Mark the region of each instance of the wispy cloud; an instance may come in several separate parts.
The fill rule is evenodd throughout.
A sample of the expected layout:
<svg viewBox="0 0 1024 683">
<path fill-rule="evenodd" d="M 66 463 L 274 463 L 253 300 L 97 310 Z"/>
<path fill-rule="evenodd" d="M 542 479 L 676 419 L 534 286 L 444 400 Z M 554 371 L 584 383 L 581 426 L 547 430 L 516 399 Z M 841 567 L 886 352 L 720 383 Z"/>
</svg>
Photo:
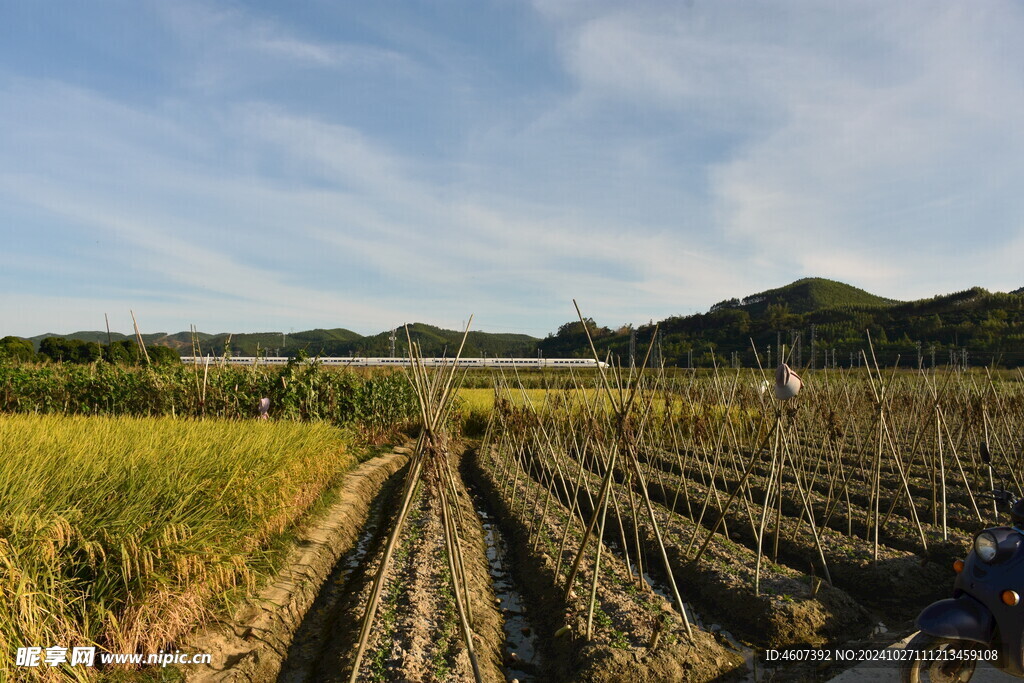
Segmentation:
<svg viewBox="0 0 1024 683">
<path fill-rule="evenodd" d="M 185 81 L 209 91 L 220 90 L 237 90 L 242 85 L 277 77 L 285 77 L 296 68 L 314 68 L 336 70 L 356 70 L 379 69 L 386 71 L 415 71 L 414 62 L 395 50 L 348 40 L 322 40 L 287 26 L 277 19 L 227 5 L 186 0 L 173 3 L 155 3 L 152 8 L 180 44 L 180 63 L 178 69 Z"/>
</svg>

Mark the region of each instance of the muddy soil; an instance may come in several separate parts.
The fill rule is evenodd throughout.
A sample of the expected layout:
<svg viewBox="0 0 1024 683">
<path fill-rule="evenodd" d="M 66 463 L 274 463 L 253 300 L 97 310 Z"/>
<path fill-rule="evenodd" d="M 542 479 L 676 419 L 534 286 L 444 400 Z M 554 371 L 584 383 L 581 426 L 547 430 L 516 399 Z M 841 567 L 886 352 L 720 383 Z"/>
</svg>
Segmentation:
<svg viewBox="0 0 1024 683">
<path fill-rule="evenodd" d="M 980 522 L 966 492 L 959 472 L 947 469 L 946 514 L 949 538 L 955 543 L 958 538 L 970 539 L 974 531 L 989 525 L 993 518 L 991 503 L 978 500 L 984 520 Z M 956 553 L 955 547 L 933 552 L 943 545 L 941 530 L 941 511 L 932 505 L 932 486 L 925 478 L 909 474 L 908 479 L 909 487 L 914 497 L 919 519 L 925 525 L 929 546 L 929 557 L 934 556 L 937 561 L 945 561 Z M 807 488 L 822 496 L 832 495 L 850 499 L 853 523 L 857 521 L 857 511 L 869 508 L 873 503 L 868 494 L 868 486 L 863 477 L 856 473 L 846 483 L 821 476 L 807 481 Z M 691 461 L 685 461 L 668 452 L 661 451 L 646 454 L 646 460 L 661 471 L 676 474 L 707 483 L 707 472 Z M 887 491 L 883 513 L 895 502 L 894 513 L 889 522 L 901 517 L 909 522 L 911 514 L 899 474 L 884 472 L 881 478 L 882 488 Z M 718 488 L 731 491 L 748 461 L 749 453 L 738 457 L 733 454 L 725 454 L 723 466 L 730 474 L 722 475 L 721 470 L 715 480 Z M 895 528 L 888 532 L 888 545 L 921 553 L 916 527 L 912 528 L 913 533 L 904 537 Z M 768 475 L 768 465 L 754 465 L 750 478 L 752 482 L 760 481 L 763 495 L 763 483 Z M 837 522 L 829 526 L 840 531 L 848 531 L 850 525 L 838 517 Z M 795 487 L 795 478 L 789 473 L 785 473 L 782 480 Z M 976 491 L 988 490 L 984 483 L 975 486 Z"/>
<path fill-rule="evenodd" d="M 516 557 L 516 574 L 531 607 L 546 665 L 538 680 L 571 681 L 723 680 L 728 674 L 741 671 L 742 657 L 693 623 L 691 639 L 682 628 L 682 618 L 668 601 L 658 594 L 637 589 L 627 567 L 605 547 L 601 562 L 602 580 L 596 595 L 598 618 L 590 640 L 585 639 L 590 580 L 594 570 L 592 550 L 583 555 L 577 587 L 567 596 L 561 587 L 568 573 L 568 561 L 556 569 L 557 544 L 569 527 L 569 543 L 578 545 L 582 527 L 557 500 L 547 499 L 546 490 L 530 480 L 519 467 L 504 469 L 487 451 L 467 458 L 464 471 L 500 523 Z M 541 519 L 530 502 L 546 500 L 546 512 Z"/>
<path fill-rule="evenodd" d="M 923 562 L 915 554 L 880 545 L 877 563 L 873 558 L 874 546 L 857 537 L 851 537 L 828 528 L 818 528 L 833 584 L 847 592 L 863 605 L 881 614 L 890 614 L 896 621 L 912 618 L 929 602 L 946 597 L 953 578 L 952 567 Z M 773 511 L 768 511 L 764 548 L 769 557 L 794 568 L 813 567 L 819 577 L 824 575 L 819 555 L 806 520 L 784 516 L 780 519 Z M 762 507 L 756 503 L 736 500 L 725 515 L 731 538 L 752 549 L 757 548 L 757 540 L 750 519 L 760 520 Z M 671 505 L 678 482 L 667 476 L 664 489 L 660 484 L 648 484 L 649 496 L 663 505 Z M 711 505 L 701 521 L 707 529 L 713 526 L 719 515 L 719 511 Z M 708 490 L 694 481 L 686 481 L 691 493 L 703 498 Z M 779 527 L 777 557 L 775 553 L 775 524 Z M 679 515 L 684 513 L 677 501 L 675 510 Z"/>
<path fill-rule="evenodd" d="M 211 665 L 182 669 L 189 682 L 240 681 L 268 681 L 274 679 L 294 633 L 332 569 L 342 555 L 352 548 L 367 517 L 371 503 L 383 484 L 406 464 L 409 451 L 395 448 L 393 453 L 373 458 L 346 475 L 337 501 L 322 518 L 313 520 L 297 534 L 297 544 L 274 581 L 242 606 L 230 621 L 193 634 L 183 642 L 182 650 L 211 653 Z"/>
<path fill-rule="evenodd" d="M 358 541 L 337 564 L 295 633 L 277 678 L 278 683 L 303 683 L 312 682 L 334 675 L 343 667 L 358 634 L 353 626 L 360 616 L 357 612 L 359 591 L 369 580 L 366 575 L 366 559 L 380 552 L 394 518 L 403 480 L 407 470 L 407 466 L 384 485 L 374 500 Z"/>
<path fill-rule="evenodd" d="M 951 565 L 953 559 L 965 557 L 972 535 L 952 523 L 963 520 L 955 515 L 950 515 L 947 527 L 947 539 L 943 540 L 942 528 L 924 520 L 925 506 L 918 505 L 918 512 L 927 543 L 927 551 L 922 545 L 919 532 L 905 504 L 905 495 L 902 489 L 894 492 L 886 500 L 885 508 L 881 511 L 883 520 L 893 497 L 903 500 L 904 505 L 899 506 L 879 530 L 879 542 L 891 548 L 911 552 L 943 565 Z M 852 485 L 848 496 L 839 495 L 839 502 L 830 508 L 825 497 L 830 493 L 835 497 L 837 490 L 829 491 L 829 483 L 819 479 L 811 482 L 806 488 L 817 523 L 841 533 L 873 541 L 866 522 L 871 516 L 863 505 L 868 504 L 868 498 Z M 792 474 L 784 473 L 782 511 L 784 515 L 798 519 L 805 516 L 799 491 Z M 667 454 L 652 459 L 651 464 L 656 466 L 648 478 L 655 483 L 662 483 L 669 473 L 681 469 L 673 463 L 667 467 Z M 756 474 L 758 467 L 747 478 L 748 493 L 756 501 L 764 501 L 767 477 Z M 714 479 L 716 488 L 726 497 L 734 490 L 740 479 L 739 475 L 727 475 L 719 473 Z M 673 494 L 672 501 L 682 500 L 690 515 L 694 505 L 699 506 L 701 501 L 694 501 L 689 487 L 678 487 Z M 689 476 L 703 475 L 704 482 L 711 478 L 690 468 L 685 468 Z M 677 486 L 681 479 L 672 479 Z"/>
<path fill-rule="evenodd" d="M 487 504 L 470 485 L 469 489 L 473 498 L 477 515 L 485 532 L 489 569 L 496 598 L 496 604 L 502 613 L 505 644 L 503 655 L 504 672 L 507 679 L 525 683 L 535 683 L 544 668 L 537 640 L 538 629 L 535 625 L 525 596 L 514 575 L 513 566 L 515 562 L 513 554 L 497 520 L 490 515 Z"/>
<path fill-rule="evenodd" d="M 695 534 L 701 542 L 707 531 L 680 516 L 655 503 L 652 508 L 663 540 L 671 569 L 684 595 L 729 632 L 758 647 L 779 647 L 833 643 L 866 633 L 870 627 L 870 616 L 844 591 L 823 584 L 815 578 L 772 562 L 762 562 L 759 595 L 754 595 L 756 554 L 722 537 L 711 544 L 697 563 L 686 552 Z M 612 489 L 614 499 L 609 507 L 609 518 L 615 522 L 606 529 L 606 541 L 617 541 L 629 549 L 634 565 L 638 557 L 645 571 L 666 582 L 667 574 L 654 529 L 641 496 L 630 488 L 616 483 Z M 593 513 L 593 503 L 589 491 L 597 492 L 601 479 L 587 472 L 578 503 L 580 519 L 588 520 Z M 557 481 L 555 490 L 561 491 L 565 485 Z"/>
<path fill-rule="evenodd" d="M 880 545 L 876 562 L 873 543 L 826 528 L 818 528 L 832 585 L 845 591 L 869 610 L 898 622 L 914 618 L 923 606 L 947 596 L 953 577 L 952 565 L 924 562 L 912 553 Z M 778 516 L 775 510 L 768 510 L 764 549 L 767 557 L 800 572 L 806 568 L 820 578 L 826 575 L 807 520 L 799 517 Z M 710 489 L 693 479 L 683 479 L 677 475 L 662 472 L 646 486 L 650 499 L 683 517 L 699 511 L 699 505 L 694 509 L 693 501 L 705 501 Z M 757 536 L 752 525 L 761 518 L 762 507 L 745 496 L 739 496 L 727 511 L 723 534 L 752 550 L 757 549 Z M 720 511 L 712 494 L 704 515 L 697 515 L 700 524 L 709 530 L 716 524 Z M 584 458 L 585 467 L 593 472 L 599 468 L 592 458 Z M 625 473 L 617 464 L 615 476 L 617 482 L 626 481 Z M 719 498 L 722 503 L 730 497 L 719 489 Z M 685 490 L 690 498 L 689 502 L 676 495 Z M 633 478 L 631 487 L 639 493 L 639 486 Z"/>
<path fill-rule="evenodd" d="M 418 489 L 385 578 L 376 616 L 360 666 L 359 681 L 473 681 L 471 661 L 463 639 L 454 598 L 436 481 L 423 481 Z M 323 605 L 330 618 L 321 618 L 329 627 L 314 635 L 306 645 L 295 643 L 290 657 L 278 680 L 282 683 L 347 681 L 353 663 L 361 624 L 373 583 L 381 563 L 387 538 L 393 526 L 405 484 L 401 482 L 392 496 L 385 501 L 377 535 L 363 559 L 349 575 L 331 603 Z M 474 650 L 484 681 L 506 681 L 500 665 L 504 639 L 501 617 L 491 585 L 484 532 L 467 493 L 457 481 L 457 506 L 452 511 L 461 516 L 461 544 L 468 583 Z"/>
</svg>

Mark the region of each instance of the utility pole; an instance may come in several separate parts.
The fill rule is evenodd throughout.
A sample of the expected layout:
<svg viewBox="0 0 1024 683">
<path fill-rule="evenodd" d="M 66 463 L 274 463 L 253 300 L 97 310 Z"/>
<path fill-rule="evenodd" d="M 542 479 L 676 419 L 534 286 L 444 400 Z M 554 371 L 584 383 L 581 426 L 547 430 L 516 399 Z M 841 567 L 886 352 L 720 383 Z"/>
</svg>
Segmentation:
<svg viewBox="0 0 1024 683">
<path fill-rule="evenodd" d="M 923 368 L 923 359 L 922 344 L 921 340 L 916 342 L 917 358 L 917 366 L 919 370 Z"/>
<path fill-rule="evenodd" d="M 632 328 L 630 331 L 629 363 L 630 368 L 635 368 L 636 335 L 636 329 Z"/>
<path fill-rule="evenodd" d="M 811 353 L 810 368 L 813 370 L 816 366 L 816 360 L 815 339 L 816 325 L 812 323 L 810 327 L 811 333 L 811 337 L 810 341 L 811 347 Z"/>
<path fill-rule="evenodd" d="M 396 329 L 398 328 L 393 328 L 391 332 L 389 337 L 390 345 L 390 357 L 395 359 L 396 345 Z"/>
<path fill-rule="evenodd" d="M 654 347 L 651 362 L 651 367 L 656 369 L 661 367 L 662 361 L 661 336 L 658 334 L 659 330 L 655 329 Z"/>
</svg>

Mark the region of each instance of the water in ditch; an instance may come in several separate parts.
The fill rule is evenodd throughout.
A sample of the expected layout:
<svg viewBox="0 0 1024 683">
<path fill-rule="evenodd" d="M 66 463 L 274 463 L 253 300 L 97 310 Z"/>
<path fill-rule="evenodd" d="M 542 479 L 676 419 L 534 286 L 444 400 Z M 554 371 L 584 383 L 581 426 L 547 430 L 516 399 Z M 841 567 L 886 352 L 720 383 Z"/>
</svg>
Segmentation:
<svg viewBox="0 0 1024 683">
<path fill-rule="evenodd" d="M 540 669 L 537 650 L 536 632 L 530 620 L 525 601 L 517 589 L 511 573 L 507 544 L 497 525 L 483 508 L 477 504 L 476 511 L 484 530 L 487 547 L 486 553 L 493 587 L 503 618 L 503 626 L 505 634 L 505 651 L 503 655 L 503 667 L 507 680 L 525 683 L 537 680 L 537 674 Z"/>
<path fill-rule="evenodd" d="M 389 516 L 387 503 L 393 500 L 400 476 L 394 474 L 383 486 L 371 504 L 366 521 L 355 544 L 336 564 L 331 574 L 325 582 L 294 636 L 286 658 L 282 664 L 277 683 L 303 683 L 318 680 L 318 670 L 322 661 L 330 659 L 333 651 L 345 651 L 345 646 L 339 644 L 339 633 L 351 631 L 350 624 L 343 629 L 338 628 L 339 615 L 347 610 L 347 602 L 353 590 L 353 581 L 361 571 L 367 555 L 382 542 L 382 530 Z"/>
</svg>

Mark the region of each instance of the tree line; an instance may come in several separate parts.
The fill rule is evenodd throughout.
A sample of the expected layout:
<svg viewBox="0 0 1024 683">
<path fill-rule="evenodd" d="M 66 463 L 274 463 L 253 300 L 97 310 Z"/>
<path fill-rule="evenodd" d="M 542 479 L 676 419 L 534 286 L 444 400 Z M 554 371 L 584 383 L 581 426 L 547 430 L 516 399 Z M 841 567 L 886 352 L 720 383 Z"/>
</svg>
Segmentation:
<svg viewBox="0 0 1024 683">
<path fill-rule="evenodd" d="M 13 336 L 7 336 L 0 339 L 0 359 L 8 359 L 23 362 L 57 362 L 79 364 L 87 364 L 101 361 L 125 365 L 138 365 L 146 362 L 146 355 L 150 364 L 176 363 L 180 361 L 179 354 L 169 347 L 157 345 L 146 346 L 144 356 L 135 340 L 120 340 L 107 344 L 60 337 L 48 337 L 42 340 L 37 353 L 29 340 Z"/>
</svg>

